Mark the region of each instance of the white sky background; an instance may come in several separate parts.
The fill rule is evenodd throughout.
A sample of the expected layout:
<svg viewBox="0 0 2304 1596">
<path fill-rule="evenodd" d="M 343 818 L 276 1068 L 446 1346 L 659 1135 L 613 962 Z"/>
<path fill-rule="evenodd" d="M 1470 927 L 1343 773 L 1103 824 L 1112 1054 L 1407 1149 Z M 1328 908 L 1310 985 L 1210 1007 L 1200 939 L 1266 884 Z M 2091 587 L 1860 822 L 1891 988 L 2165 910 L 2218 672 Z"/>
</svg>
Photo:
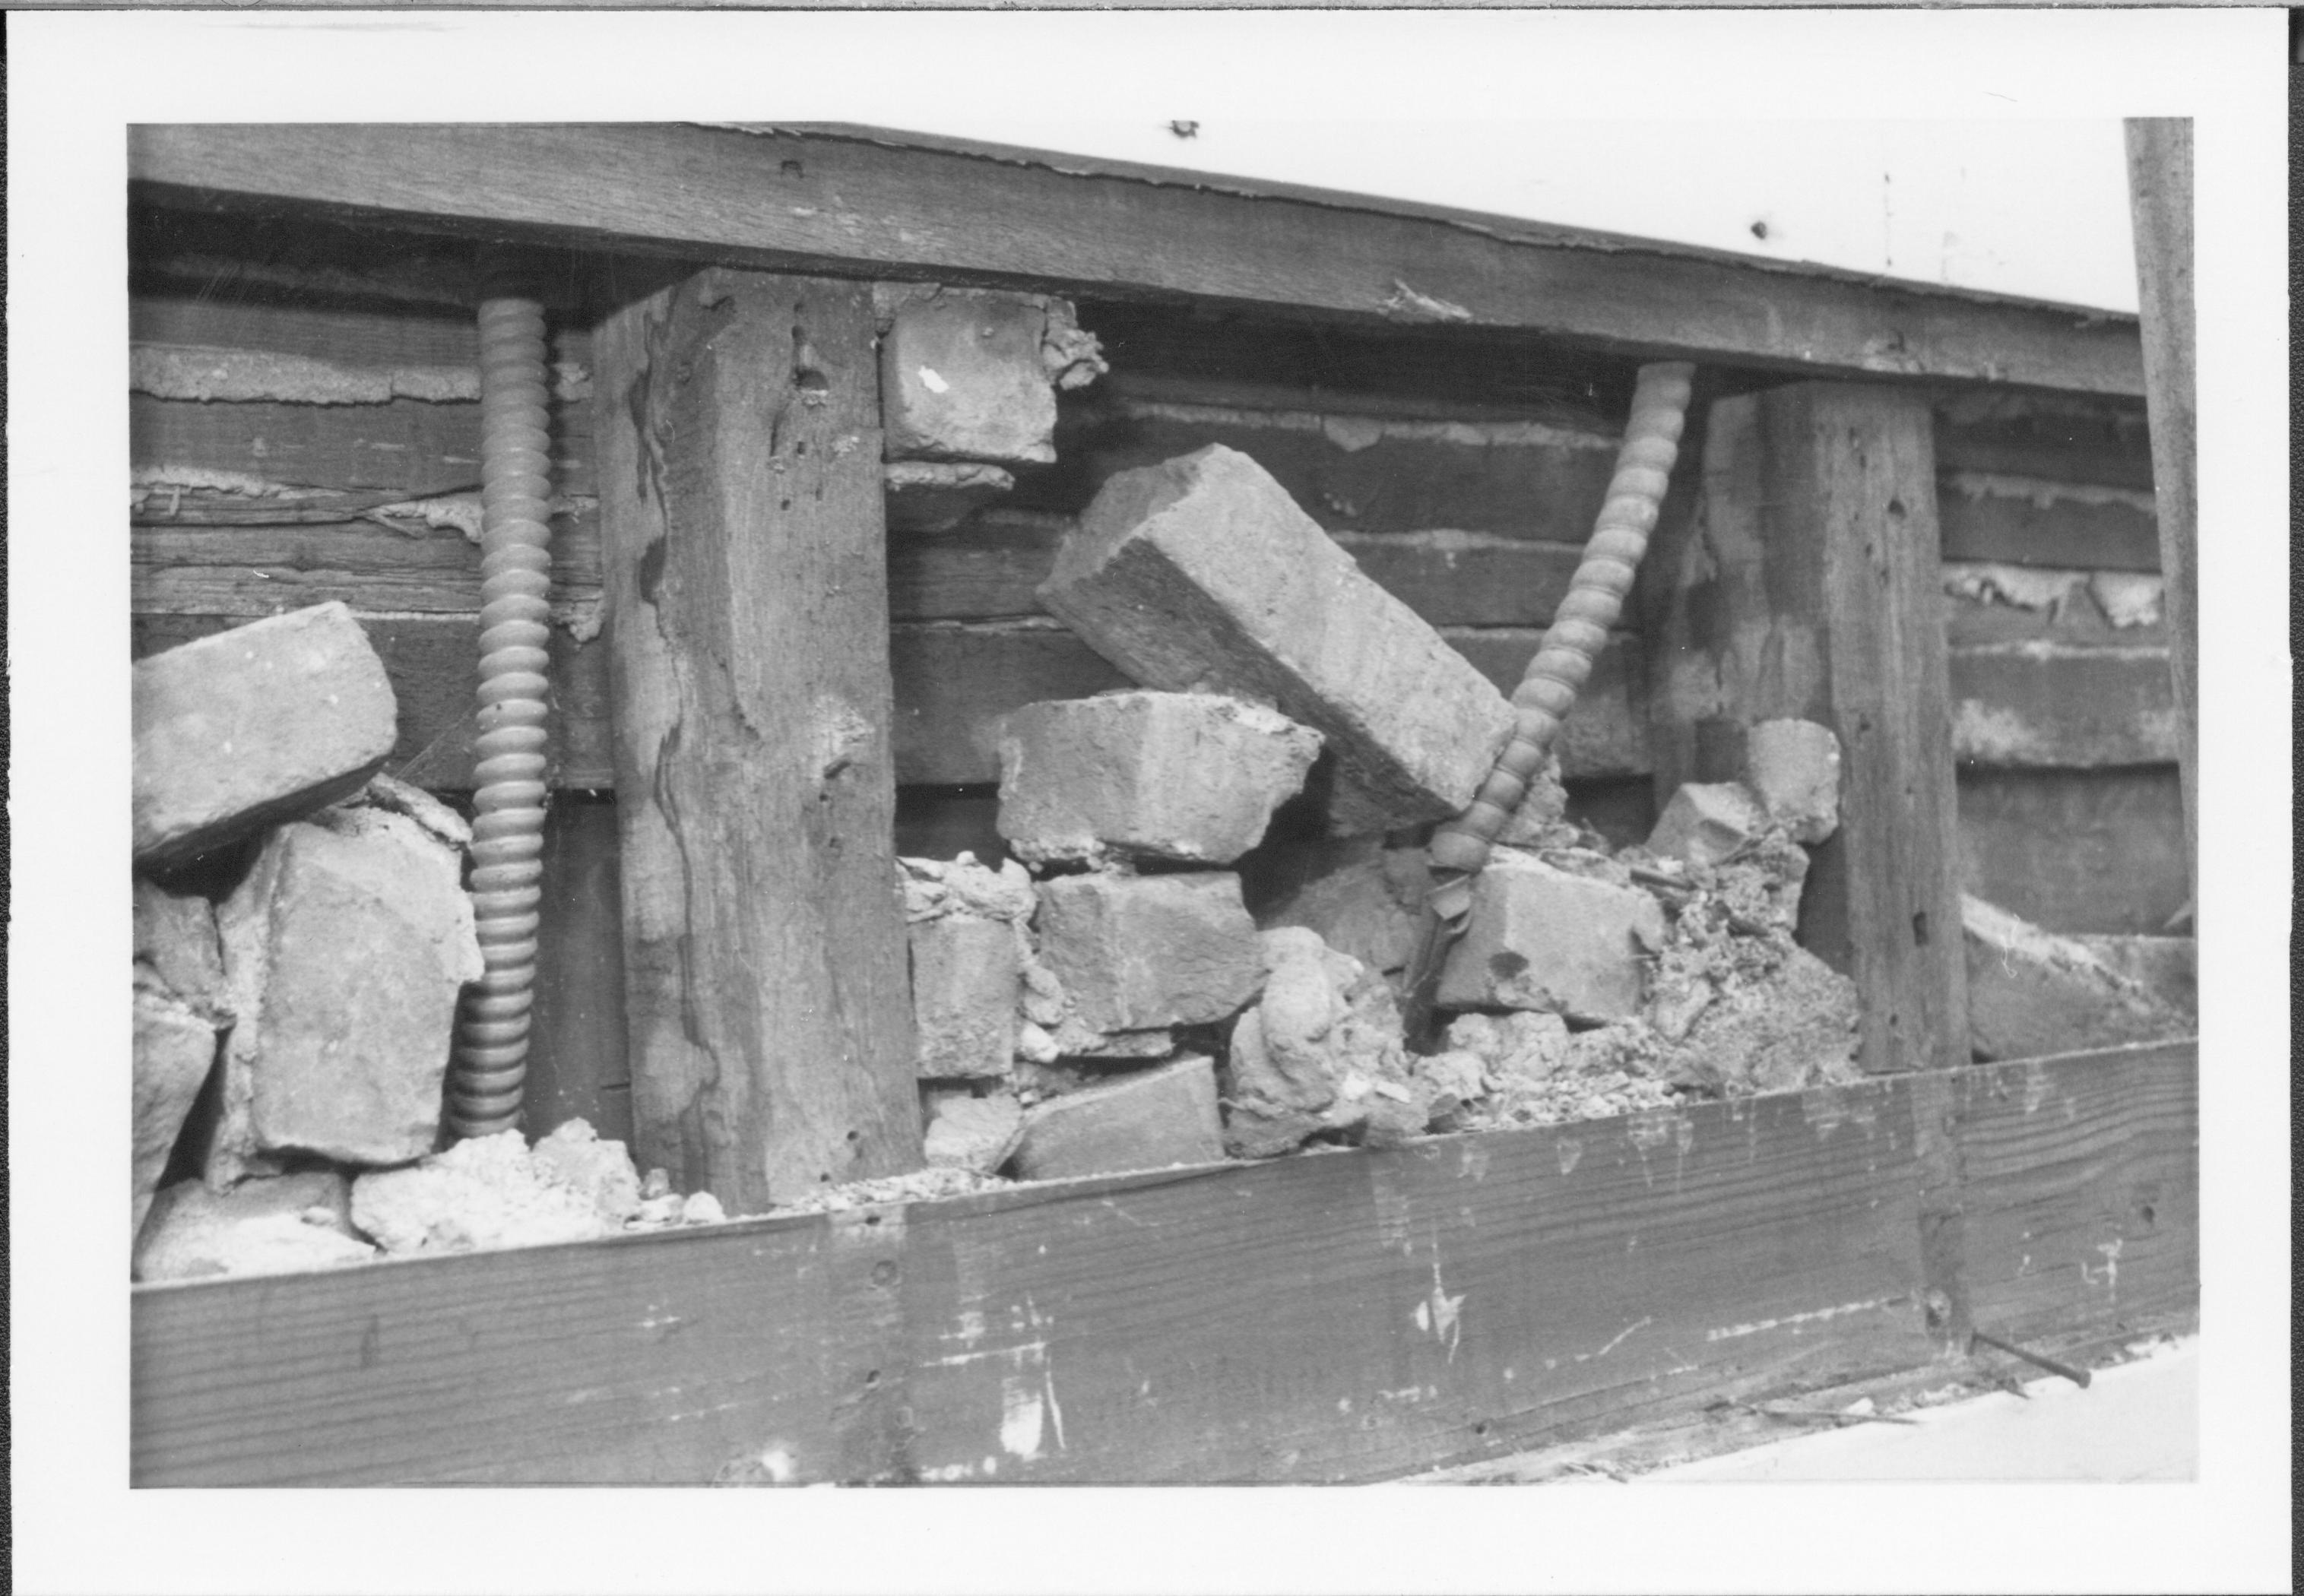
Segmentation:
<svg viewBox="0 0 2304 1596">
<path fill-rule="evenodd" d="M 2137 307 L 2122 130 L 2113 117 L 2058 121 L 1387 120 L 1207 115 L 1182 139 L 1164 121 L 1090 120 L 971 108 L 900 124 L 909 130 L 1348 190 L 2132 313 Z"/>
<path fill-rule="evenodd" d="M 17 1588 L 30 1592 L 2287 1590 L 2287 850 L 2284 27 L 2282 13 L 2086 9 L 1999 13 L 14 13 L 8 17 L 11 1553 Z M 1025 124 L 1108 125 L 1153 148 L 1112 152 L 1173 164 L 1164 122 L 1200 120 L 1207 149 L 1250 149 L 1255 127 L 1343 130 L 1309 143 L 1357 174 L 1293 179 L 1382 190 L 1389 168 L 1417 177 L 1419 198 L 1477 208 L 1521 207 L 1421 184 L 1470 180 L 1481 150 L 1413 146 L 1451 126 L 1523 133 L 1582 122 L 1547 144 L 1543 164 L 1501 169 L 1540 219 L 1654 233 L 1680 228 L 1627 207 L 1670 187 L 1695 241 L 1756 249 L 1754 207 L 1780 231 L 1767 249 L 1936 277 L 2012 269 L 2022 291 L 2105 305 L 2133 303 L 2116 221 L 2117 140 L 2101 156 L 2020 169 L 2031 127 L 2158 114 L 2200 119 L 2203 1482 L 2199 1486 L 1562 1491 L 132 1492 L 116 1128 L 127 1122 L 129 828 L 123 128 L 133 121 L 850 121 L 1062 142 Z M 1884 206 L 1860 121 L 1980 124 L 1959 135 L 1995 152 L 1935 202 Z M 1945 135 L 1906 128 L 1931 160 Z"/>
</svg>

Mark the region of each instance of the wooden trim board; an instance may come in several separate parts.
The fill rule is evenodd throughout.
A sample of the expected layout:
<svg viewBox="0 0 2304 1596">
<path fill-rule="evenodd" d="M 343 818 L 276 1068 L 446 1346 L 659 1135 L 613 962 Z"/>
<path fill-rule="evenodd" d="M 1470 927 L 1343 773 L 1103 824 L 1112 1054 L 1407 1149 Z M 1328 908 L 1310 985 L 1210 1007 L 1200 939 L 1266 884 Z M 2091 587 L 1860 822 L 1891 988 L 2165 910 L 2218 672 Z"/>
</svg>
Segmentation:
<svg viewBox="0 0 2304 1596">
<path fill-rule="evenodd" d="M 150 125 L 130 129 L 130 174 L 136 198 L 168 204 L 258 206 L 583 248 L 629 248 L 769 269 L 919 277 L 1139 299 L 1186 298 L 1317 316 L 1533 334 L 1630 355 L 1761 366 L 1816 375 L 1952 378 L 2130 396 L 2144 391 L 2140 342 L 2132 318 L 1763 262 L 1339 194 L 1254 191 L 1252 185 L 1142 171 L 1090 170 L 1027 154 L 899 147 L 870 130 L 706 127 L 694 125 Z"/>
<path fill-rule="evenodd" d="M 1382 1478 L 1684 1416 L 1720 1399 L 1766 1400 L 1957 1359 L 1924 1300 L 1928 1282 L 1946 1279 L 1982 1328 L 2060 1341 L 2135 1335 L 2197 1308 L 2197 1044 L 2182 1042 L 1919 1076 L 1541 1129 L 1431 1139 L 1387 1152 L 1332 1153 L 1015 1188 L 966 1198 L 293 1277 L 137 1288 L 132 1295 L 131 1477 L 137 1485 L 489 1483 L 1348 1482 Z M 1957 1205 L 1956 1250 L 1923 1260 L 1923 1161 L 1931 1210 Z M 1940 1144 L 1917 1146 L 1926 1102 Z"/>
</svg>

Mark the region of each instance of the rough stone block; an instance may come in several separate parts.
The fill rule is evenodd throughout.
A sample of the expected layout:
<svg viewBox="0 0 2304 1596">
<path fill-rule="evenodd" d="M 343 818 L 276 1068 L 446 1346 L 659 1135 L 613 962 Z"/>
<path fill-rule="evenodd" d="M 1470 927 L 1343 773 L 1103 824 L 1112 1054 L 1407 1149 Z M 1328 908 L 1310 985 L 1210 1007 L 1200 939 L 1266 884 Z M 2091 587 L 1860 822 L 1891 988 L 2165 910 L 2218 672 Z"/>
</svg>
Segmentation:
<svg viewBox="0 0 2304 1596">
<path fill-rule="evenodd" d="M 1088 874 L 1058 878 L 1040 883 L 1040 957 L 1060 979 L 1077 1021 L 1093 1030 L 1106 1034 L 1217 1021 L 1234 1013 L 1254 996 L 1263 975 L 1256 931 L 1241 901 L 1238 877 L 1226 872 L 1148 875 Z"/>
<path fill-rule="evenodd" d="M 1261 841 L 1273 810 L 1300 789 L 1321 745 L 1320 735 L 1265 707 L 1217 695 L 1138 691 L 1029 705 L 1006 717 L 999 739 L 1001 779 L 996 827 L 1017 857 L 1031 863 L 1102 860 L 1108 853 L 1214 865 L 1229 864 Z"/>
<path fill-rule="evenodd" d="M 1523 1009 L 1561 1013 L 1573 1021 L 1597 1023 L 1638 1014 L 1644 998 L 1643 958 L 1663 946 L 1666 925 L 1656 899 L 1637 889 L 1564 871 L 1525 855 L 1500 849 L 1477 880 L 1466 932 L 1449 954 L 1437 999 L 1444 1008 Z"/>
<path fill-rule="evenodd" d="M 1784 826 L 1796 841 L 1811 845 L 1827 839 L 1837 827 L 1841 756 L 1839 739 L 1830 728 L 1804 719 L 1783 719 L 1755 723 L 1746 733 L 1744 780 L 1772 823 Z"/>
<path fill-rule="evenodd" d="M 1265 702 L 1322 733 L 1335 764 L 1327 808 L 1332 829 L 1344 834 L 1408 826 L 1455 815 L 1468 803 L 1514 728 L 1512 708 L 1488 680 L 1409 608 L 1373 582 L 1253 459 L 1217 443 L 1184 456 L 1111 477 L 1062 546 L 1038 595 L 1045 605 L 1133 680 L 1157 689 L 1224 692 Z"/>
<path fill-rule="evenodd" d="M 883 421 L 886 459 L 1048 463 L 1055 460 L 1055 388 L 1078 386 L 1105 368 L 1092 337 L 1079 331 L 1069 304 L 1036 294 L 941 288 L 895 293 L 881 348 Z"/>
<path fill-rule="evenodd" d="M 238 1017 L 225 1050 L 223 1111 L 208 1155 L 208 1180 L 219 1188 L 263 1166 L 266 1156 L 295 1150 L 358 1165 L 401 1164 L 428 1153 L 436 1139 L 458 990 L 484 971 L 457 855 L 409 817 L 375 807 L 342 807 L 277 830 L 219 916 L 231 999 Z"/>
<path fill-rule="evenodd" d="M 264 620 L 148 656 L 135 664 L 133 677 L 133 853 L 139 867 L 164 867 L 355 792 L 379 770 L 395 742 L 396 702 L 381 661 L 345 604 L 330 603 Z"/>
<path fill-rule="evenodd" d="M 1017 932 L 1007 921 L 948 915 L 909 925 L 912 995 L 916 1020 L 918 1075 L 928 1077 L 1004 1077 L 1015 1055 L 1021 974 Z"/>
<path fill-rule="evenodd" d="M 1765 833 L 1770 820 L 1758 798 L 1740 782 L 1683 783 L 1668 801 L 1646 844 L 1648 851 L 1662 857 L 1679 858 L 1695 866 L 1712 866 Z"/>
<path fill-rule="evenodd" d="M 1024 1110 L 1015 1096 L 1004 1092 L 979 1098 L 962 1093 L 930 1094 L 924 1150 L 930 1166 L 965 1169 L 979 1174 L 992 1174 L 1012 1155 L 1021 1136 Z"/>
<path fill-rule="evenodd" d="M 1017 1172 L 1026 1179 L 1060 1178 L 1220 1161 L 1224 1153 L 1213 1061 L 1205 1057 L 1189 1056 L 1172 1064 L 1131 1076 L 1113 1084 L 1083 1089 L 1043 1102 L 1027 1114 L 1015 1156 Z"/>
<path fill-rule="evenodd" d="M 348 1222 L 346 1183 L 336 1172 L 321 1171 L 250 1180 L 224 1194 L 213 1193 L 199 1181 L 183 1181 L 159 1193 L 140 1236 L 132 1267 L 133 1279 L 153 1282 L 229 1275 L 301 1271 L 371 1261 L 377 1251 L 353 1234 Z"/>
<path fill-rule="evenodd" d="M 179 1000 L 157 991 L 140 988 L 134 994 L 131 1186 L 132 1234 L 141 1229 L 170 1155 L 216 1056 L 217 1034 L 214 1022 Z"/>
<path fill-rule="evenodd" d="M 152 882 L 140 879 L 135 884 L 132 914 L 134 958 L 140 974 L 180 1001 L 213 1012 L 222 1004 L 224 982 L 221 949 L 213 905 L 203 896 L 171 893 Z"/>
<path fill-rule="evenodd" d="M 1390 987 L 1357 960 L 1331 950 L 1317 933 L 1300 926 L 1263 932 L 1258 939 L 1266 975 L 1258 1002 L 1241 1016 L 1232 1032 L 1224 1096 L 1226 1150 L 1238 1156 L 1262 1157 L 1286 1153 L 1317 1132 L 1364 1130 L 1373 1114 L 1389 1101 L 1414 1101 L 1398 1009 Z M 1419 1118 L 1408 1134 L 1424 1128 Z"/>
<path fill-rule="evenodd" d="M 2178 1008 L 2161 1000 L 2077 939 L 2058 936 L 1972 895 L 1962 894 L 1962 911 L 1969 1001 L 1969 1029 L 1971 1051 L 1981 1060 L 2009 1060 L 2192 1034 L 2198 1023 Z"/>
</svg>

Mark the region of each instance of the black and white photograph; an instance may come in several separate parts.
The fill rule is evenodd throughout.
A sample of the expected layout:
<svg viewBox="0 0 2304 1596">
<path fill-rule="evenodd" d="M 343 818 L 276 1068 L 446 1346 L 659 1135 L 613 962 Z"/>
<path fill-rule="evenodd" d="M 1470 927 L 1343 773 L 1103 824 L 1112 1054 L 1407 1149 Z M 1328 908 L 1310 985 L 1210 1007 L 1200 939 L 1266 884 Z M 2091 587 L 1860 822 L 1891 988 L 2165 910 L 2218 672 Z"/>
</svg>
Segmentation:
<svg viewBox="0 0 2304 1596">
<path fill-rule="evenodd" d="M 2136 1590 L 2283 1588 L 2287 935 L 2280 114 L 2292 47 L 2278 12 L 2069 13 L 48 13 L 13 17 L 10 81 L 11 1238 L 16 1520 L 32 1590 Z M 132 1176 L 127 1246 L 109 1220 L 124 1123 Z"/>
</svg>

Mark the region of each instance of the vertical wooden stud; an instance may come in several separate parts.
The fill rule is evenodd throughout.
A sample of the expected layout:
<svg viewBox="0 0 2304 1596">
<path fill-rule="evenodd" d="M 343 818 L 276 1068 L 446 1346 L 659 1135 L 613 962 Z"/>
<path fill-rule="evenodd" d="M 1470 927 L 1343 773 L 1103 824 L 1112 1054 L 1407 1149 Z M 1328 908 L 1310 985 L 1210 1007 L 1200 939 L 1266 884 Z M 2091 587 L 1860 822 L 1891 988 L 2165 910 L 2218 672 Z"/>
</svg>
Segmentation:
<svg viewBox="0 0 2304 1596">
<path fill-rule="evenodd" d="M 1708 411 L 1700 512 L 1664 555 L 1650 623 L 1652 702 L 1660 798 L 1681 781 L 1730 779 L 1741 773 L 1743 729 L 1763 720 L 1797 716 L 1833 726 L 1843 747 L 1840 830 L 1817 850 L 1802 905 L 1800 941 L 1858 983 L 1865 1007 L 1861 1065 L 1874 1072 L 1952 1067 L 1968 1062 L 1957 840 L 1930 409 L 1918 393 L 1851 384 L 1800 384 L 1716 401 Z"/>
<path fill-rule="evenodd" d="M 710 1189 L 732 1212 L 758 1212 L 830 1184 L 918 1168 L 922 1156 L 905 946 L 893 860 L 894 782 L 875 321 L 867 286 L 712 268 L 610 317 L 596 342 L 604 558 L 614 695 L 632 1119 L 640 1162 L 665 1167 L 683 1189 Z"/>
<path fill-rule="evenodd" d="M 2173 702 L 2175 705 L 2188 866 L 2194 873 L 2197 900 L 2197 507 L 2192 205 L 2192 123 L 2188 118 L 2129 120 L 2125 124 L 2148 416 Z"/>
</svg>

